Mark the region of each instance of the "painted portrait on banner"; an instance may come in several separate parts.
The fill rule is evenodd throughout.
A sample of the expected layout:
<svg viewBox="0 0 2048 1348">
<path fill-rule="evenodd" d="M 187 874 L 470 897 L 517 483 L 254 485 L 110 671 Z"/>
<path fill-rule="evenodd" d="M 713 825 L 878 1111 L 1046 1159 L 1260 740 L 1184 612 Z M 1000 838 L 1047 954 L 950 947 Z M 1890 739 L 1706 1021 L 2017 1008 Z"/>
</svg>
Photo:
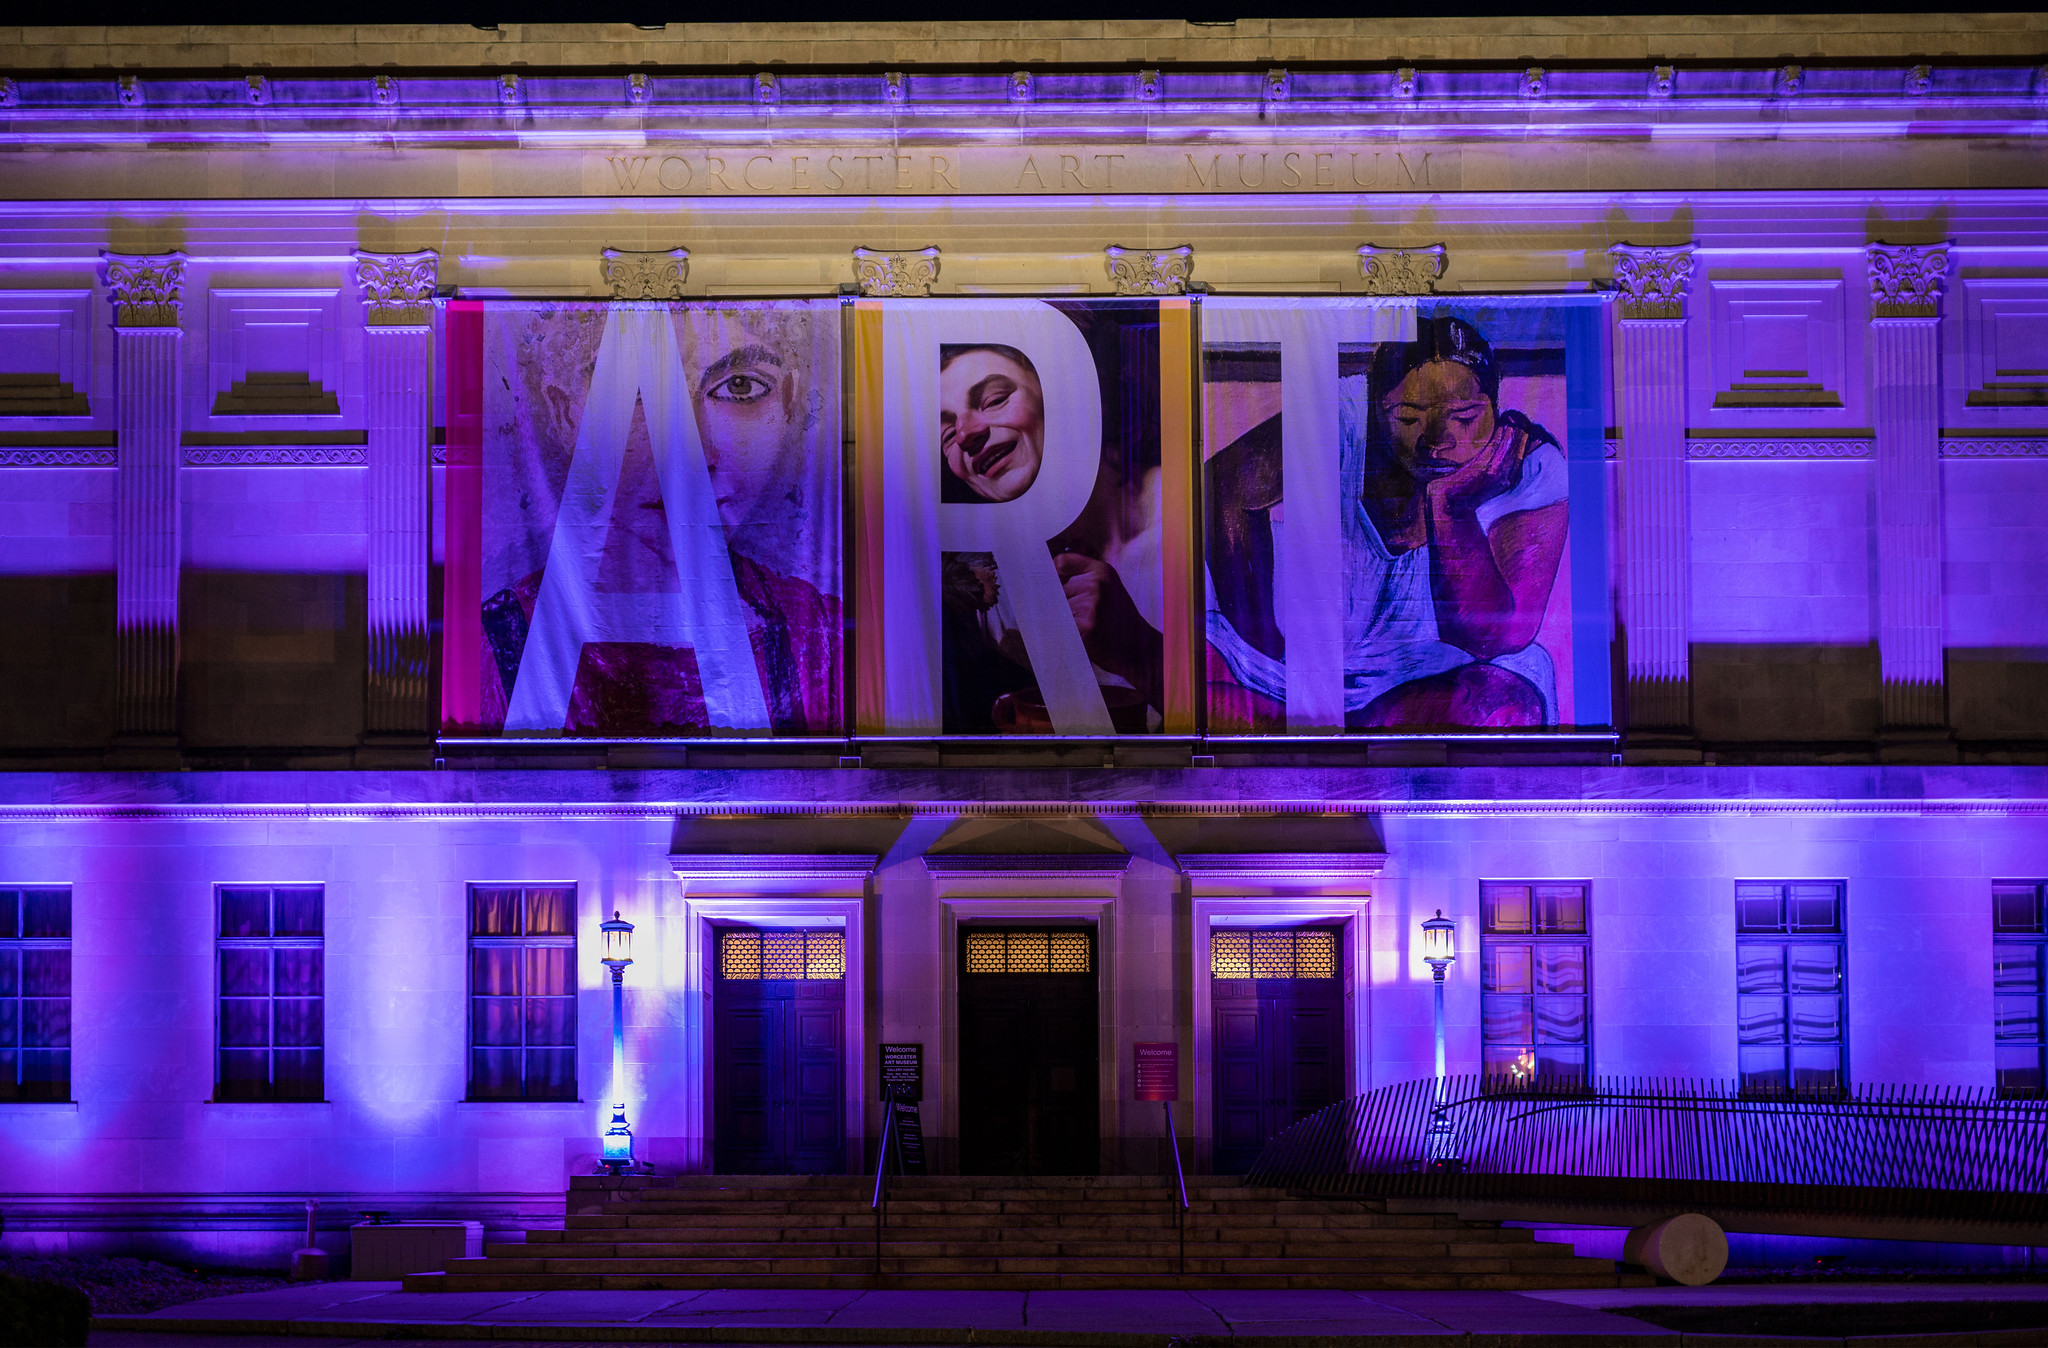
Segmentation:
<svg viewBox="0 0 2048 1348">
<path fill-rule="evenodd" d="M 860 727 L 871 733 L 987 735 L 1131 735 L 1190 723 L 1193 687 L 1188 625 L 1189 519 L 1188 311 L 1185 301 L 902 301 L 864 302 L 856 307 L 856 426 L 862 497 L 857 544 Z M 1162 328 L 1173 357 L 1162 370 Z"/>
<path fill-rule="evenodd" d="M 1609 724 L 1604 449 L 1597 298 L 1475 298 L 1456 300 L 1210 300 L 1203 312 L 1207 594 L 1205 631 L 1209 730 L 1223 734 L 1586 727 Z"/>
<path fill-rule="evenodd" d="M 486 301 L 450 325 L 450 608 L 474 596 L 476 661 L 448 660 L 447 721 L 468 729 L 537 736 L 828 735 L 842 733 L 839 308 L 833 301 L 640 303 Z M 475 470 L 456 481 L 458 400 L 474 382 Z M 458 546 L 457 516 L 469 511 L 476 530 L 473 556 Z M 475 377 L 466 382 L 455 368 L 466 357 Z M 465 625 L 450 621 L 451 650 Z"/>
</svg>

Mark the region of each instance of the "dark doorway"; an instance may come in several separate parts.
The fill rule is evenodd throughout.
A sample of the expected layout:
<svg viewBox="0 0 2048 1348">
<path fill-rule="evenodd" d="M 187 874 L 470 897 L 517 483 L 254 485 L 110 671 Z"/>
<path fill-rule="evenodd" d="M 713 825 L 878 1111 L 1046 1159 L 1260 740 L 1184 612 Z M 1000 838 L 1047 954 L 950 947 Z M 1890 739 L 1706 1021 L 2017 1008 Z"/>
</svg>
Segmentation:
<svg viewBox="0 0 2048 1348">
<path fill-rule="evenodd" d="M 960 943 L 960 1141 L 962 1173 L 980 1175 L 1095 1174 L 1099 1167 L 1098 1011 L 1095 934 L 1091 928 L 962 928 Z"/>
<path fill-rule="evenodd" d="M 1270 1137 L 1340 1097 L 1343 1089 L 1343 972 L 1339 932 L 1331 927 L 1269 930 L 1213 929 L 1211 935 L 1215 1124 L 1214 1171 L 1225 1174 L 1247 1172 Z"/>
<path fill-rule="evenodd" d="M 845 937 L 837 929 L 779 930 L 722 928 L 715 930 L 710 974 L 713 988 L 713 1169 L 730 1174 L 831 1174 L 845 1171 L 844 1048 Z"/>
</svg>

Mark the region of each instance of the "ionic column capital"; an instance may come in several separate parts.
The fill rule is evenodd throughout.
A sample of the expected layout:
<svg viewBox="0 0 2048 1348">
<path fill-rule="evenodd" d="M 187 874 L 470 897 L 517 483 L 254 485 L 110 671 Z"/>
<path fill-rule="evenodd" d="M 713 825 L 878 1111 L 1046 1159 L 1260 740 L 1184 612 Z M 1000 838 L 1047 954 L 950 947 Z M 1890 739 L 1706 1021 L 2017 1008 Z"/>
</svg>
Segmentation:
<svg viewBox="0 0 2048 1348">
<path fill-rule="evenodd" d="M 182 300 L 183 267 L 188 259 L 180 252 L 158 255 L 125 255 L 103 251 L 103 274 L 115 311 L 115 328 L 178 329 Z"/>
<path fill-rule="evenodd" d="M 372 328 L 406 327 L 415 328 L 430 326 L 432 305 L 438 281 L 438 253 L 430 249 L 422 252 L 387 254 L 358 251 L 354 254 L 356 277 L 366 309 L 366 325 Z"/>
<path fill-rule="evenodd" d="M 1873 243 L 1866 248 L 1872 318 L 1939 318 L 1948 261 L 1948 243 L 1920 246 Z"/>
<path fill-rule="evenodd" d="M 1613 264 L 1613 280 L 1620 297 L 1622 320 L 1678 320 L 1686 318 L 1686 303 L 1693 272 L 1695 243 L 1674 247 L 1652 247 L 1617 244 L 1607 250 Z"/>
</svg>

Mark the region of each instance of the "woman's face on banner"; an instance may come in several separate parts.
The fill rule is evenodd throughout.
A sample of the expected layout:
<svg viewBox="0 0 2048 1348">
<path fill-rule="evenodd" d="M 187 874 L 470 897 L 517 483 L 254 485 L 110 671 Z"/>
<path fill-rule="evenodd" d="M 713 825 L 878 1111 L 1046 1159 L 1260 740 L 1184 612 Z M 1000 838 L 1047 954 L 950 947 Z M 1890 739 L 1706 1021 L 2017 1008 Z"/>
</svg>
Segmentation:
<svg viewBox="0 0 2048 1348">
<path fill-rule="evenodd" d="M 1396 459 L 1413 477 L 1423 480 L 1445 476 L 1473 459 L 1489 444 L 1496 430 L 1496 410 L 1471 369 L 1462 363 L 1438 359 L 1416 367 L 1380 402 L 1392 439 Z"/>
<path fill-rule="evenodd" d="M 1035 481 L 1042 463 L 1044 430 L 1043 394 L 1037 373 L 998 352 L 978 347 L 960 354 L 942 370 L 940 378 L 941 453 L 948 469 L 971 490 L 992 503 L 1019 498 Z"/>
<path fill-rule="evenodd" d="M 686 365 L 707 461 L 722 517 L 730 527 L 747 528 L 787 516 L 801 521 L 810 504 L 799 499 L 808 455 L 808 371 L 802 367 L 795 345 L 774 331 L 753 331 L 718 314 L 715 331 L 705 333 L 687 354 Z"/>
</svg>

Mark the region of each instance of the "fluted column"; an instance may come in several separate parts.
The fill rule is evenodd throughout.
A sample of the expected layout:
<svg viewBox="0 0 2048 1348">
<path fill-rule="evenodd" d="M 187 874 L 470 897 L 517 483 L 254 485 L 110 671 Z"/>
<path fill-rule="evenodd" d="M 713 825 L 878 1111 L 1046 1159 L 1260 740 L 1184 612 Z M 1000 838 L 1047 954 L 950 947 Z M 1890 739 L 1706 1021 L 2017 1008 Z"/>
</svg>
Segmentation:
<svg viewBox="0 0 2048 1348">
<path fill-rule="evenodd" d="M 425 737 L 434 732 L 429 671 L 430 508 L 433 348 L 431 319 L 439 255 L 428 251 L 405 254 L 356 253 L 356 274 L 366 308 L 365 349 L 368 483 L 366 505 L 368 538 L 366 730 L 373 736 Z"/>
<path fill-rule="evenodd" d="M 115 538 L 116 604 L 116 729 L 124 738 L 169 739 L 176 735 L 181 506 L 179 492 L 181 290 L 185 258 L 180 254 L 145 256 L 105 253 L 105 279 L 114 309 L 116 397 L 117 476 Z"/>
<path fill-rule="evenodd" d="M 1684 732 L 1690 724 L 1689 641 L 1689 526 L 1684 425 L 1686 305 L 1693 265 L 1692 247 L 1653 248 L 1618 245 L 1610 249 L 1619 299 L 1620 410 L 1622 439 L 1621 490 L 1624 570 L 1621 606 L 1627 665 L 1626 722 L 1629 729 Z"/>
<path fill-rule="evenodd" d="M 1924 247 L 1873 245 L 1867 250 L 1871 303 L 1871 342 L 1875 441 L 1879 642 L 1883 729 L 1928 730 L 1945 725 L 1939 437 L 1939 308 L 1947 262 L 1947 245 Z"/>
</svg>

